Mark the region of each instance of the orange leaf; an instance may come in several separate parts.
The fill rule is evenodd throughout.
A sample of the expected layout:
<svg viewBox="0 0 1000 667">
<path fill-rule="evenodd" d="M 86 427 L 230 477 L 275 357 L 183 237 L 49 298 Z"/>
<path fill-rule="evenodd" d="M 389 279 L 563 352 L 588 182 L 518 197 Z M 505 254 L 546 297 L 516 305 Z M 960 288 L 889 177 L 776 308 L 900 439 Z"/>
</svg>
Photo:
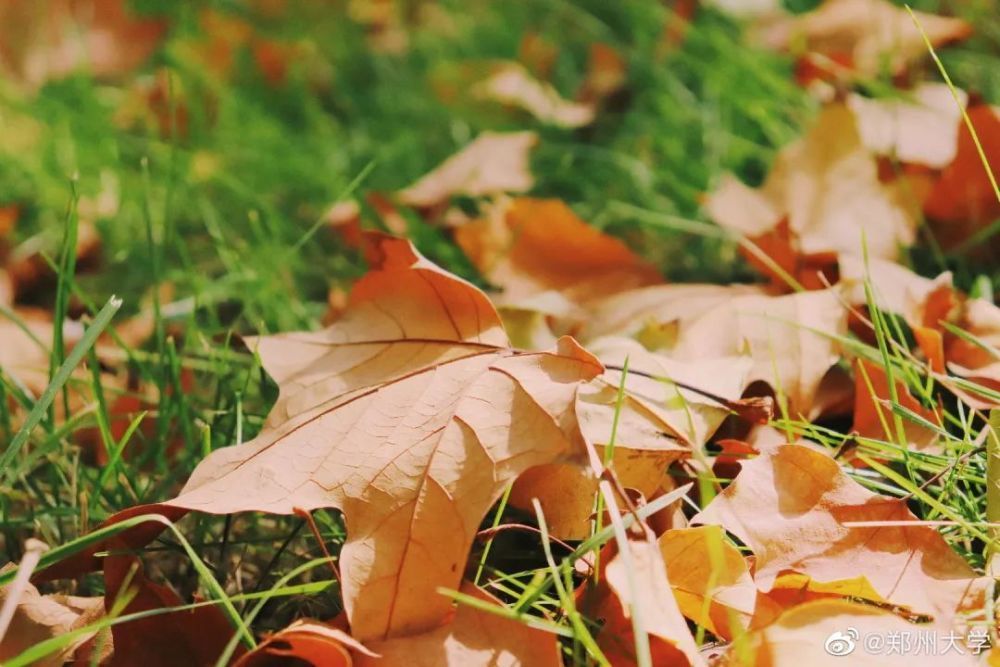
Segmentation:
<svg viewBox="0 0 1000 667">
<path fill-rule="evenodd" d="M 661 281 L 655 269 L 641 260 L 624 243 L 586 224 L 563 201 L 551 199 L 516 198 L 495 215 L 463 225 L 455 231 L 456 242 L 491 283 L 503 289 L 501 305 L 517 305 L 518 301 L 549 290 L 559 291 L 572 301 L 593 298 Z"/>
</svg>

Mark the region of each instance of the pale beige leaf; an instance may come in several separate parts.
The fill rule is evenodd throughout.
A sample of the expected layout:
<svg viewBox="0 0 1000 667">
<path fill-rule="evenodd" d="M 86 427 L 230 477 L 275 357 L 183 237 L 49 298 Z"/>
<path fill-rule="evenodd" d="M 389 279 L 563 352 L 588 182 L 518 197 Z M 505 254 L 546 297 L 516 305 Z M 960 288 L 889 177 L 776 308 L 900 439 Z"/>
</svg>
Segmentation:
<svg viewBox="0 0 1000 667">
<path fill-rule="evenodd" d="M 42 595 L 35 586 L 28 584 L 21 594 L 11 623 L 6 634 L 0 642 L 0 662 L 5 662 L 43 641 L 61 636 L 97 621 L 104 613 L 104 597 L 91 598 L 61 595 Z M 41 667 L 57 666 L 72 660 L 75 650 L 96 635 L 96 631 L 79 635 L 58 651 L 34 663 Z M 0 604 L 4 603 L 11 586 L 0 587 Z"/>
<path fill-rule="evenodd" d="M 776 207 L 777 203 L 772 201 L 760 191 L 746 185 L 731 173 L 726 173 L 721 177 L 714 190 L 706 197 L 703 206 L 707 215 L 720 226 L 747 237 L 754 237 L 762 235 L 773 229 L 780 221 L 782 214 Z"/>
<path fill-rule="evenodd" d="M 594 121 L 595 111 L 593 106 L 564 99 L 552 86 L 533 77 L 524 67 L 517 63 L 509 62 L 500 66 L 484 81 L 474 86 L 472 92 L 474 96 L 522 109 L 541 121 L 554 125 L 573 128 L 587 125 Z"/>
<path fill-rule="evenodd" d="M 534 186 L 534 178 L 530 170 L 530 152 L 539 140 L 533 131 L 507 133 L 484 132 L 464 148 L 413 184 L 398 193 L 398 199 L 403 204 L 420 207 L 428 207 L 445 202 L 454 195 L 461 195 L 476 197 L 526 191 Z"/>
<path fill-rule="evenodd" d="M 961 104 L 957 102 L 946 84 L 924 83 L 913 89 L 904 99 L 873 99 L 854 94 L 848 95 L 847 104 L 856 117 L 862 143 L 874 153 L 893 157 L 904 163 L 919 164 L 938 169 L 950 163 L 956 157 L 959 127 L 962 121 L 962 112 L 968 100 L 968 94 L 956 89 Z"/>
<path fill-rule="evenodd" d="M 824 374 L 840 359 L 839 343 L 832 337 L 846 334 L 846 310 L 833 289 L 776 297 L 754 296 L 740 296 L 718 305 L 712 310 L 681 326 L 677 344 L 668 352 L 672 358 L 695 360 L 741 354 L 748 351 L 754 362 L 748 380 L 763 380 L 788 400 L 789 415 L 811 415 L 815 398 Z"/>
<path fill-rule="evenodd" d="M 676 341 L 677 328 L 680 322 L 692 320 L 737 297 L 763 294 L 761 287 L 745 285 L 669 284 L 640 288 L 609 295 L 587 303 L 587 317 L 579 334 L 580 340 L 588 342 L 604 336 L 617 335 L 637 337 L 647 348 L 655 350 L 673 345 Z"/>
<path fill-rule="evenodd" d="M 673 461 L 690 456 L 692 449 L 701 447 L 729 414 L 728 409 L 698 393 L 676 386 L 671 380 L 682 382 L 729 400 L 739 399 L 753 361 L 745 357 L 709 359 L 691 363 L 670 359 L 647 351 L 636 341 L 623 338 L 606 338 L 594 342 L 590 349 L 608 367 L 603 375 L 580 388 L 577 403 L 577 415 L 583 437 L 602 458 L 614 432 L 614 453 L 611 466 L 623 487 L 635 490 L 646 498 L 656 497 L 666 482 L 666 469 Z M 531 500 L 536 497 L 541 504 L 552 534 L 562 539 L 581 539 L 588 536 L 598 480 L 589 468 L 583 465 L 551 464 L 528 471 L 515 484 L 511 497 L 511 503 L 526 510 L 531 508 Z M 618 403 L 618 389 L 626 356 L 631 364 L 620 409 Z"/>
<path fill-rule="evenodd" d="M 797 16 L 788 15 L 785 19 L 771 22 L 758 31 L 760 38 L 767 46 L 777 49 L 797 49 L 800 45 L 809 53 L 818 54 L 862 75 L 874 76 L 881 72 L 884 62 L 892 73 L 897 73 L 913 62 L 928 55 L 922 35 L 906 10 L 886 0 L 826 0 L 816 10 Z M 933 45 L 937 46 L 970 36 L 972 27 L 963 20 L 915 11 L 917 19 Z M 821 67 L 827 63 L 819 61 Z"/>
</svg>

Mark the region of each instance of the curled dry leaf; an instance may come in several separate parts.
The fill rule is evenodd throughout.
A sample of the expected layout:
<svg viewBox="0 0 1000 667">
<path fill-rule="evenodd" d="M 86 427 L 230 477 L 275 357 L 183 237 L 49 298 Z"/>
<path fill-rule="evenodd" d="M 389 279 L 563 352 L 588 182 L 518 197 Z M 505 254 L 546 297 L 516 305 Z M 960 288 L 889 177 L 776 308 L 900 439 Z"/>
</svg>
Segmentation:
<svg viewBox="0 0 1000 667">
<path fill-rule="evenodd" d="M 891 666 L 906 667 L 925 660 L 935 665 L 968 666 L 979 664 L 958 638 L 958 650 L 942 651 L 944 633 L 934 626 L 914 625 L 886 611 L 870 606 L 836 600 L 819 600 L 806 603 L 784 612 L 775 622 L 748 635 L 730 648 L 721 664 L 734 666 L 775 667 L 841 667 L 846 664 L 873 667 Z M 892 636 L 909 639 L 911 650 L 891 651 L 888 642 Z M 932 644 L 923 644 L 919 652 L 914 652 L 915 638 L 922 632 L 934 639 Z M 878 649 L 873 651 L 864 644 L 865 638 L 872 634 L 883 640 Z"/>
<path fill-rule="evenodd" d="M 504 291 L 499 303 L 503 306 L 515 306 L 530 297 L 549 291 L 556 291 L 576 302 L 658 282 L 661 278 L 652 266 L 644 262 L 621 241 L 603 233 L 584 222 L 563 201 L 552 199 L 517 198 L 505 203 L 485 217 L 456 228 L 456 242 L 489 281 Z"/>
<path fill-rule="evenodd" d="M 355 667 L 559 667 L 562 663 L 560 649 L 555 635 L 530 627 L 524 623 L 459 603 L 451 622 L 421 634 L 382 641 L 368 642 L 368 648 L 379 657 L 355 653 Z M 468 582 L 463 582 L 460 591 L 482 602 L 497 606 L 502 606 L 496 598 Z"/>
<path fill-rule="evenodd" d="M 729 179 L 705 201 L 706 210 L 716 223 L 756 242 L 776 246 L 766 253 L 788 273 L 797 273 L 794 261 L 798 255 L 819 260 L 825 255 L 829 264 L 835 263 L 837 253 L 861 254 L 865 245 L 871 257 L 895 260 L 900 249 L 914 242 L 916 219 L 915 212 L 897 186 L 881 183 L 875 158 L 863 143 L 854 115 L 846 105 L 837 103 L 826 106 L 803 138 L 781 150 L 763 187 L 756 191 Z M 788 229 L 783 234 L 778 225 L 787 220 Z"/>
<path fill-rule="evenodd" d="M 872 493 L 850 478 L 831 457 L 803 445 L 784 445 L 745 462 L 737 478 L 692 521 L 723 526 L 751 548 L 756 556 L 755 582 L 764 591 L 771 591 L 780 575 L 789 571 L 803 574 L 820 583 L 854 580 L 858 587 L 845 588 L 843 593 L 871 599 L 872 590 L 880 597 L 876 601 L 908 607 L 913 613 L 930 615 L 946 623 L 959 611 L 981 605 L 985 584 L 932 526 L 921 525 L 902 500 Z M 905 525 L 866 527 L 847 527 L 845 522 L 898 521 Z"/>
<path fill-rule="evenodd" d="M 687 363 L 648 352 L 637 342 L 623 338 L 594 341 L 590 349 L 608 368 L 602 375 L 582 387 L 578 395 L 576 409 L 582 433 L 599 458 L 603 457 L 614 432 L 614 451 L 611 466 L 622 486 L 636 491 L 650 500 L 671 488 L 666 470 L 673 461 L 690 456 L 692 449 L 700 448 L 730 412 L 718 401 L 672 383 L 681 382 L 730 401 L 740 398 L 752 361 L 745 357 L 708 359 L 695 363 Z M 541 466 L 528 471 L 515 483 L 511 496 L 512 505 L 530 510 L 532 498 L 537 498 L 541 504 L 552 534 L 562 539 L 582 539 L 590 533 L 594 498 L 598 488 L 598 480 L 587 466 L 562 463 Z M 626 357 L 630 365 L 620 410 L 618 406 L 618 390 Z"/>
<path fill-rule="evenodd" d="M 581 127 L 592 123 L 596 114 L 593 105 L 565 100 L 554 87 L 533 77 L 527 69 L 514 61 L 500 64 L 489 77 L 472 88 L 472 94 L 477 97 L 522 109 L 544 123 L 570 128 Z"/>
<path fill-rule="evenodd" d="M 780 397 L 785 397 L 787 414 L 814 416 L 814 403 L 824 376 L 839 359 L 839 345 L 835 337 L 846 334 L 846 309 L 833 289 L 775 297 L 742 296 L 731 299 L 690 322 L 681 324 L 676 344 L 669 352 L 671 357 L 692 360 L 740 355 L 748 351 L 754 362 L 747 381 L 761 380 L 771 386 Z"/>
<path fill-rule="evenodd" d="M 282 390 L 259 436 L 244 445 L 216 450 L 200 464 L 178 497 L 160 505 L 133 508 L 109 520 L 154 510 L 177 516 L 187 509 L 220 514 L 247 511 L 286 513 L 329 506 L 342 509 L 349 536 L 341 554 L 344 602 L 354 636 L 362 641 L 423 631 L 439 624 L 452 608 L 449 599 L 437 593 L 438 587 L 458 587 L 468 550 L 483 516 L 511 481 L 530 467 L 585 455 L 574 411 L 579 385 L 603 372 L 599 362 L 570 339 L 562 339 L 553 352 L 519 353 L 510 348 L 497 313 L 481 291 L 421 258 L 408 242 L 375 234 L 369 236 L 373 269 L 352 288 L 349 311 L 331 327 L 321 332 L 284 334 L 248 340 Z"/>
<path fill-rule="evenodd" d="M 614 667 L 625 667 L 636 664 L 636 651 L 632 620 L 638 613 L 647 634 L 653 665 L 686 665 L 697 666 L 705 664 L 675 599 L 661 551 L 651 532 L 643 539 L 628 539 L 625 552 L 618 551 L 607 563 L 604 574 L 605 583 L 598 590 L 593 614 L 605 622 L 597 639 L 599 646 Z"/>
<path fill-rule="evenodd" d="M 921 33 L 906 10 L 886 0 L 826 0 L 817 9 L 798 16 L 791 15 L 764 23 L 758 31 L 758 38 L 768 47 L 781 50 L 804 51 L 803 55 L 811 69 L 841 78 L 846 75 L 877 76 L 886 66 L 892 74 L 901 72 L 914 62 L 927 56 L 927 50 Z M 916 17 L 932 44 L 938 46 L 969 37 L 973 28 L 963 20 L 915 11 Z"/>
<path fill-rule="evenodd" d="M 111 77 L 127 73 L 139 66 L 157 49 L 167 27 L 162 21 L 136 16 L 130 11 L 128 0 L 50 0 L 44 3 L 7 1 L 0 3 L 0 67 L 12 78 L 29 88 L 38 88 L 47 81 L 64 77 L 78 70 L 84 70 L 101 77 Z"/>
<path fill-rule="evenodd" d="M 93 598 L 61 595 L 42 595 L 35 586 L 28 584 L 21 593 L 10 625 L 0 641 L 0 662 L 5 663 L 30 648 L 46 640 L 61 636 L 92 624 L 104 616 L 104 600 L 98 596 Z M 33 663 L 39 667 L 55 667 L 72 661 L 76 652 L 97 634 L 97 630 L 81 634 L 57 651 Z M 6 602 L 11 586 L 0 587 L 0 605 Z"/>
</svg>

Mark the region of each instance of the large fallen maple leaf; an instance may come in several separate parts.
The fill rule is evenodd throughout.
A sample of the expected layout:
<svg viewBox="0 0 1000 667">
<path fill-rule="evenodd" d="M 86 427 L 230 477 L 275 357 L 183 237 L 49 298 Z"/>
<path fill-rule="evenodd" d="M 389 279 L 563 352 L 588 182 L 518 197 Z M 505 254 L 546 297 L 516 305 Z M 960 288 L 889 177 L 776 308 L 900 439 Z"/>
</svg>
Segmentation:
<svg viewBox="0 0 1000 667">
<path fill-rule="evenodd" d="M 920 31 L 906 10 L 886 0 L 826 0 L 819 8 L 804 14 L 766 22 L 759 32 L 760 39 L 769 47 L 782 50 L 802 48 L 812 67 L 837 75 L 851 72 L 866 76 L 877 76 L 885 66 L 893 73 L 898 73 L 914 61 L 927 55 L 927 49 Z M 932 44 L 936 46 L 968 37 L 972 31 L 971 25 L 962 20 L 915 11 L 916 17 Z"/>
<path fill-rule="evenodd" d="M 129 11 L 127 0 L 49 0 L 43 3 L 4 0 L 0 5 L 0 64 L 7 74 L 30 88 L 37 88 L 48 80 L 65 76 L 79 69 L 86 70 L 97 76 L 112 76 L 128 72 L 142 64 L 158 46 L 166 27 L 162 21 L 138 18 Z"/>
<path fill-rule="evenodd" d="M 438 625 L 451 610 L 451 601 L 437 593 L 438 587 L 458 587 L 467 553 L 483 515 L 511 481 L 528 468 L 585 453 L 573 409 L 580 384 L 603 371 L 599 362 L 570 339 L 562 339 L 556 352 L 520 353 L 510 349 L 497 313 L 481 291 L 421 258 L 407 241 L 370 234 L 373 270 L 354 285 L 346 314 L 334 326 L 317 333 L 284 334 L 248 340 L 282 390 L 259 436 L 249 443 L 215 451 L 200 464 L 178 497 L 163 504 L 130 509 L 117 518 L 150 511 L 228 513 L 253 510 L 280 513 L 330 506 L 342 509 L 349 536 L 341 554 L 344 600 L 353 635 L 363 641 L 419 632 Z"/>
<path fill-rule="evenodd" d="M 746 543 L 756 555 L 755 582 L 765 591 L 771 590 L 780 574 L 787 571 L 802 573 L 821 583 L 855 579 L 861 584 L 850 593 L 866 598 L 872 589 L 885 601 L 944 619 L 949 619 L 959 610 L 981 603 L 983 586 L 970 567 L 931 526 L 921 525 L 903 500 L 881 496 L 869 491 L 848 477 L 831 457 L 803 445 L 784 445 L 745 462 L 737 478 L 692 521 L 720 525 Z M 843 523 L 866 521 L 914 522 L 910 525 L 847 527 Z"/>
</svg>

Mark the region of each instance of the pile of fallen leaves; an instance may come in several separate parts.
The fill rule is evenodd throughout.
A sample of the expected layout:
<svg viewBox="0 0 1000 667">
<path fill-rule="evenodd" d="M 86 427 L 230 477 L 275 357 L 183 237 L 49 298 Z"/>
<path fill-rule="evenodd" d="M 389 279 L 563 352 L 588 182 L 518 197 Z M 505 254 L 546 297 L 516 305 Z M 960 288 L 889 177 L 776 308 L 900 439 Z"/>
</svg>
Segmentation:
<svg viewBox="0 0 1000 667">
<path fill-rule="evenodd" d="M 970 94 L 916 78 L 913 64 L 926 58 L 925 39 L 938 46 L 967 37 L 972 28 L 960 20 L 905 12 L 881 0 L 827 0 L 815 11 L 794 17 L 760 7 L 751 29 L 762 44 L 794 53 L 801 82 L 815 91 L 822 108 L 803 136 L 781 150 L 760 188 L 726 175 L 704 199 L 705 214 L 733 237 L 763 280 L 753 285 L 669 284 L 629 246 L 580 220 L 564 202 L 523 196 L 534 186 L 529 154 L 541 139 L 532 132 L 484 133 L 432 172 L 398 193 L 375 192 L 331 207 L 330 230 L 367 259 L 368 274 L 331 294 L 328 328 L 243 339 L 281 391 L 255 439 L 209 453 L 174 499 L 119 511 L 77 552 L 40 565 L 42 547 L 34 543 L 0 595 L 0 661 L 67 636 L 37 664 L 434 665 L 766 665 L 983 663 L 996 632 L 993 578 L 969 565 L 937 529 L 911 512 L 911 496 L 934 505 L 927 488 L 984 453 L 990 436 L 987 411 L 1000 405 L 1000 308 L 953 287 L 950 274 L 922 278 L 902 264 L 911 246 L 976 244 L 1000 210 L 995 184 L 979 156 L 1000 158 L 999 112 Z M 331 566 L 344 612 L 335 618 L 303 619 L 264 638 L 254 637 L 217 585 L 193 604 L 146 576 L 142 548 L 187 513 L 309 514 L 323 507 L 341 511 L 347 538 Z M 603 44 L 592 49 L 591 77 L 571 101 L 544 80 L 544 57 L 469 66 L 468 96 L 564 127 L 588 125 L 628 79 L 624 58 Z M 81 44 L 44 25 L 60 59 L 42 64 L 31 47 L 0 57 L 27 86 L 77 66 L 82 47 L 99 75 L 106 39 L 153 39 L 163 27 L 97 11 L 93 33 Z M 38 338 L 51 337 L 51 320 L 28 332 L 0 318 L 0 366 L 36 396 L 45 388 L 48 356 L 33 349 Z M 412 215 L 444 230 L 489 286 L 484 290 L 428 261 L 405 238 Z M 483 548 L 505 531 L 523 532 L 538 560 L 531 585 L 519 590 L 500 566 L 481 572 Z M 903 497 L 875 492 L 856 477 L 893 479 L 909 455 L 945 459 L 937 473 L 916 465 L 916 491 Z M 26 260 L 7 250 L 0 254 L 0 305 L 15 311 Z M 40 593 L 35 584 L 102 572 L 103 598 Z M 370 3 L 373 43 L 396 47 L 405 29 L 384 3 Z M 855 84 L 887 68 L 899 85 L 898 98 L 870 99 Z M 951 405 L 979 435 L 960 450 L 949 437 Z M 224 34 L 252 47 L 265 65 L 274 51 L 235 27 Z M 809 434 L 815 424 L 845 424 L 834 448 Z M 991 537 L 976 525 L 960 538 L 984 548 Z M 872 443 L 892 443 L 902 454 L 890 461 Z M 917 374 L 931 389 L 915 393 L 903 378 Z M 149 334 L 141 322 L 127 330 L 140 338 Z"/>
</svg>

